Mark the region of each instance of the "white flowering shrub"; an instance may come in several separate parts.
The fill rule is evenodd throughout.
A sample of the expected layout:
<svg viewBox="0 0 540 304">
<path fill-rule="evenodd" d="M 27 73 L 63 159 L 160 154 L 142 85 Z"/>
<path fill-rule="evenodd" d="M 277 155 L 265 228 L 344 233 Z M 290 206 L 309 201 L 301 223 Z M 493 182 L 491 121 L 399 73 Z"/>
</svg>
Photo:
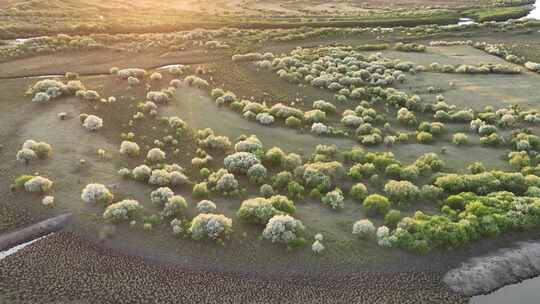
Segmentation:
<svg viewBox="0 0 540 304">
<path fill-rule="evenodd" d="M 20 163 L 28 164 L 29 162 L 38 158 L 36 153 L 32 150 L 27 148 L 23 148 L 17 152 L 16 157 L 17 161 L 22 162 Z"/>
<path fill-rule="evenodd" d="M 26 192 L 32 192 L 45 193 L 49 191 L 53 184 L 54 183 L 50 180 L 46 178 L 39 176 L 35 176 L 30 179 L 24 183 L 24 187 Z"/>
<path fill-rule="evenodd" d="M 377 242 L 379 246 L 384 247 L 391 247 L 392 245 L 390 239 L 390 230 L 388 227 L 384 226 L 381 226 L 377 228 L 376 235 Z"/>
<path fill-rule="evenodd" d="M 166 187 L 161 187 L 151 192 L 150 196 L 152 203 L 158 206 L 163 206 L 170 198 L 174 196 L 174 193 L 170 188 Z"/>
<path fill-rule="evenodd" d="M 142 110 L 145 112 L 157 111 L 158 107 L 157 106 L 154 102 L 150 101 L 146 101 L 142 106 Z"/>
<path fill-rule="evenodd" d="M 167 93 L 160 91 L 151 91 L 147 93 L 146 99 L 157 104 L 164 104 L 169 102 L 170 101 L 170 97 Z"/>
<path fill-rule="evenodd" d="M 52 79 L 44 79 L 35 83 L 28 91 L 28 93 L 33 94 L 35 94 L 39 92 L 50 92 L 52 88 L 53 89 L 62 90 L 62 88 L 66 86 L 60 81 Z"/>
<path fill-rule="evenodd" d="M 270 125 L 274 123 L 275 119 L 273 116 L 267 113 L 260 113 L 256 115 L 256 119 L 260 124 L 265 125 Z"/>
<path fill-rule="evenodd" d="M 106 220 L 113 222 L 117 222 L 124 221 L 131 219 L 143 208 L 138 201 L 130 199 L 126 199 L 119 202 L 109 205 L 105 210 L 102 217 Z"/>
<path fill-rule="evenodd" d="M 161 73 L 157 72 L 155 72 L 150 75 L 150 80 L 153 81 L 158 81 L 162 79 L 163 78 Z"/>
<path fill-rule="evenodd" d="M 48 143 L 41 141 L 43 142 L 36 142 L 35 140 L 29 139 L 24 142 L 24 143 L 21 151 L 27 149 L 33 150 L 37 157 L 43 159 L 48 157 L 51 155 L 52 147 Z M 28 152 L 29 151 L 24 151 L 23 154 Z M 33 157 L 30 155 L 28 155 L 28 157 Z"/>
<path fill-rule="evenodd" d="M 185 77 L 184 81 L 190 86 L 192 86 L 200 88 L 205 88 L 209 86 L 209 83 L 205 80 L 199 77 L 192 75 Z"/>
<path fill-rule="evenodd" d="M 313 123 L 311 127 L 311 132 L 317 135 L 321 135 L 326 134 L 329 132 L 329 127 L 322 123 Z"/>
<path fill-rule="evenodd" d="M 314 252 L 316 254 L 320 254 L 325 248 L 323 244 L 318 240 L 316 240 L 312 245 L 312 252 Z"/>
<path fill-rule="evenodd" d="M 140 80 L 138 78 L 130 76 L 130 77 L 127 78 L 128 85 L 131 87 L 138 86 L 140 84 Z"/>
<path fill-rule="evenodd" d="M 124 154 L 132 157 L 137 156 L 138 156 L 140 152 L 140 148 L 138 144 L 136 142 L 128 141 L 122 141 L 119 152 L 122 154 Z"/>
<path fill-rule="evenodd" d="M 147 72 L 143 69 L 137 68 L 125 68 L 127 69 L 122 69 L 117 71 L 117 73 L 116 73 L 118 77 L 125 80 L 129 78 L 130 77 L 141 79 L 145 77 Z"/>
<path fill-rule="evenodd" d="M 189 228 L 189 232 L 194 240 L 198 240 L 202 239 L 221 240 L 227 239 L 232 232 L 232 220 L 223 215 L 219 214 L 207 214 L 203 213 L 198 215 L 193 219 Z"/>
<path fill-rule="evenodd" d="M 99 93 L 93 90 L 85 90 L 83 94 L 82 93 L 82 98 L 86 101 L 96 101 L 100 100 L 100 96 Z"/>
<path fill-rule="evenodd" d="M 151 162 L 160 162 L 165 160 L 166 158 L 166 153 L 164 152 L 159 148 L 151 148 L 147 153 L 146 159 Z"/>
<path fill-rule="evenodd" d="M 321 233 L 317 233 L 314 237 L 315 240 L 321 242 L 324 240 L 324 237 Z"/>
<path fill-rule="evenodd" d="M 105 185 L 96 183 L 92 183 L 87 185 L 82 191 L 81 198 L 84 202 L 88 203 L 97 204 L 95 203 L 103 204 L 107 204 L 111 203 L 113 199 L 113 195 L 110 191 Z"/>
<path fill-rule="evenodd" d="M 103 120 L 97 116 L 93 115 L 88 115 L 84 120 L 82 126 L 83 124 L 83 127 L 90 131 L 95 131 L 103 127 Z"/>
<path fill-rule="evenodd" d="M 174 195 L 174 196 L 168 198 L 164 205 L 161 215 L 166 218 L 176 216 L 180 214 L 186 209 L 187 209 L 188 205 L 186 201 L 182 196 L 178 195 Z"/>
<path fill-rule="evenodd" d="M 184 173 L 177 171 L 173 171 L 169 173 L 170 185 L 173 186 L 177 186 L 184 185 L 189 183 L 189 179 L 188 178 Z"/>
<path fill-rule="evenodd" d="M 237 142 L 234 147 L 235 151 L 238 152 L 248 152 L 252 153 L 262 149 L 263 147 L 262 142 L 255 135 L 251 135 L 245 139 Z"/>
<path fill-rule="evenodd" d="M 209 200 L 203 200 L 199 202 L 196 207 L 199 212 L 202 213 L 213 213 L 215 212 L 217 208 L 216 204 Z"/>
<path fill-rule="evenodd" d="M 287 244 L 292 242 L 296 240 L 300 237 L 303 232 L 305 228 L 301 221 L 296 219 L 289 215 L 274 215 L 268 222 L 262 234 L 262 238 L 269 240 L 274 243 L 282 243 Z"/>
<path fill-rule="evenodd" d="M 50 95 L 44 92 L 39 92 L 33 97 L 32 102 L 42 104 L 48 103 L 51 98 Z"/>
<path fill-rule="evenodd" d="M 140 181 L 147 181 L 150 177 L 152 172 L 151 168 L 146 165 L 136 166 L 132 171 L 132 174 L 134 179 Z"/>
<path fill-rule="evenodd" d="M 173 233 L 173 234 L 178 235 L 180 235 L 185 232 L 183 224 L 181 220 L 174 218 L 170 223 Z"/>
<path fill-rule="evenodd" d="M 367 219 L 363 219 L 363 220 L 356 221 L 353 225 L 352 233 L 360 238 L 370 238 L 374 236 L 376 232 L 376 228 L 375 227 L 371 221 Z"/>
<path fill-rule="evenodd" d="M 205 130 L 201 130 L 199 131 L 199 135 L 198 144 L 203 147 L 206 148 L 213 149 L 226 150 L 230 148 L 232 144 L 231 143 L 228 137 L 224 136 L 216 136 L 214 135 L 212 130 L 211 129 L 207 129 Z M 200 136 L 203 135 L 205 136 Z"/>
<path fill-rule="evenodd" d="M 54 206 L 54 196 L 45 196 L 42 200 L 42 204 L 45 206 L 49 206 L 50 207 Z"/>
<path fill-rule="evenodd" d="M 524 65 L 528 70 L 536 72 L 540 72 L 540 64 L 533 62 L 529 61 L 524 64 Z"/>
<path fill-rule="evenodd" d="M 355 115 L 347 115 L 343 117 L 341 121 L 345 126 L 352 128 L 356 128 L 363 124 L 364 122 L 364 120 L 362 118 Z"/>
<path fill-rule="evenodd" d="M 231 193 L 237 190 L 239 186 L 239 184 L 234 175 L 230 173 L 223 174 L 217 181 L 215 189 L 223 193 Z"/>
<path fill-rule="evenodd" d="M 344 208 L 344 197 L 342 192 L 340 189 L 336 188 L 336 189 L 327 193 L 322 197 L 321 201 L 326 205 L 333 209 L 340 209 Z"/>
<path fill-rule="evenodd" d="M 167 186 L 172 183 L 171 182 L 171 173 L 166 170 L 158 169 L 154 169 L 148 180 L 148 183 L 152 185 L 161 186 Z"/>
<path fill-rule="evenodd" d="M 247 173 L 248 169 L 257 164 L 260 164 L 260 160 L 256 156 L 255 154 L 247 152 L 237 152 L 228 156 L 224 160 L 224 165 L 230 172 L 241 173 Z"/>
</svg>

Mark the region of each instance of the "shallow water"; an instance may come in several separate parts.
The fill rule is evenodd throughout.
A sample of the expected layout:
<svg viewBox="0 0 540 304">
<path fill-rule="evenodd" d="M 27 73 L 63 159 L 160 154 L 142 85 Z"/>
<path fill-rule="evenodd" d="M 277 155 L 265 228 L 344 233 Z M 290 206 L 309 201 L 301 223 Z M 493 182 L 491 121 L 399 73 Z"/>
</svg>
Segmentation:
<svg viewBox="0 0 540 304">
<path fill-rule="evenodd" d="M 538 304 L 540 301 L 538 294 L 538 290 L 540 289 L 540 277 L 536 277 L 519 283 L 506 286 L 490 294 L 472 297 L 469 304 L 507 304 L 511 303 L 528 304 Z"/>
<path fill-rule="evenodd" d="M 534 5 L 534 9 L 526 16 L 524 18 L 536 19 L 540 19 L 540 4 L 538 0 L 537 0 L 535 4 Z"/>
</svg>

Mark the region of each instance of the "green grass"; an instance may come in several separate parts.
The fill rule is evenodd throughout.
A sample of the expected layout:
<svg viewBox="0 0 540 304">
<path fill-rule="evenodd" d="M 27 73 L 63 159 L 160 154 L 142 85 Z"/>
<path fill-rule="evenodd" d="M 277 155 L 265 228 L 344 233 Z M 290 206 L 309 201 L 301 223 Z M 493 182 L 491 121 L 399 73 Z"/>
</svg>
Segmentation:
<svg viewBox="0 0 540 304">
<path fill-rule="evenodd" d="M 473 18 L 479 22 L 494 21 L 504 21 L 510 19 L 517 19 L 525 16 L 532 10 L 532 6 L 513 6 L 509 7 L 491 8 L 469 10 L 464 12 L 464 15 Z"/>
</svg>

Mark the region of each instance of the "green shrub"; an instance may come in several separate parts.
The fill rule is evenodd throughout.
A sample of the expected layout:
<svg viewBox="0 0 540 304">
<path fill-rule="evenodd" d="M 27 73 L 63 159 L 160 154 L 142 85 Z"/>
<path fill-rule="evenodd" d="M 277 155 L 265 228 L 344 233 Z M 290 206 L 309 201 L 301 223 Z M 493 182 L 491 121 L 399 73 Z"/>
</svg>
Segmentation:
<svg viewBox="0 0 540 304">
<path fill-rule="evenodd" d="M 390 180 L 385 184 L 384 191 L 389 198 L 391 200 L 401 205 L 404 204 L 408 204 L 416 200 L 420 197 L 420 192 L 417 186 L 408 181 L 402 181 Z"/>
<path fill-rule="evenodd" d="M 25 183 L 35 177 L 31 175 L 21 175 L 14 180 L 14 184 L 17 189 L 23 189 Z"/>
<path fill-rule="evenodd" d="M 363 201 L 366 197 L 368 195 L 368 191 L 366 186 L 365 185 L 361 183 L 357 183 L 351 187 L 349 194 L 352 198 L 359 202 L 363 202 Z"/>
<path fill-rule="evenodd" d="M 285 171 L 282 171 L 273 177 L 272 180 L 273 187 L 277 189 L 285 189 L 288 185 L 293 179 L 293 175 L 289 172 Z"/>
<path fill-rule="evenodd" d="M 206 198 L 208 197 L 210 193 L 208 189 L 208 186 L 206 182 L 200 182 L 202 183 L 195 184 L 193 188 L 192 195 L 193 197 L 198 198 Z"/>
<path fill-rule="evenodd" d="M 391 228 L 396 227 L 396 226 L 399 222 L 401 219 L 401 213 L 399 210 L 391 209 L 384 217 L 384 225 L 385 225 Z"/>
<path fill-rule="evenodd" d="M 389 200 L 384 196 L 377 194 L 371 194 L 365 198 L 363 202 L 363 206 L 368 214 L 377 214 L 384 215 L 390 210 L 391 204 Z"/>
<path fill-rule="evenodd" d="M 281 165 L 284 160 L 285 156 L 285 154 L 281 149 L 277 147 L 273 147 L 267 151 L 265 155 L 265 159 L 270 165 L 279 167 Z"/>
<path fill-rule="evenodd" d="M 433 136 L 431 133 L 425 132 L 422 131 L 417 134 L 417 138 L 416 136 L 418 142 L 424 144 L 428 144 L 433 142 Z"/>
<path fill-rule="evenodd" d="M 279 210 L 275 208 L 269 200 L 264 198 L 254 198 L 243 201 L 236 215 L 241 219 L 249 223 L 256 224 L 260 224 L 265 225 L 268 221 L 271 218 L 275 215 L 280 214 Z"/>
<path fill-rule="evenodd" d="M 268 200 L 272 205 L 275 208 L 280 211 L 291 214 L 295 212 L 296 208 L 293 201 L 282 195 L 275 195 L 271 197 Z"/>
<path fill-rule="evenodd" d="M 468 138 L 466 134 L 462 133 L 457 133 L 453 135 L 452 141 L 455 145 L 459 146 L 464 145 L 468 143 Z"/>
<path fill-rule="evenodd" d="M 290 181 L 287 186 L 288 192 L 288 196 L 292 198 L 293 199 L 303 199 L 304 189 L 304 187 L 297 182 L 295 181 Z"/>
<path fill-rule="evenodd" d="M 348 176 L 355 180 L 359 180 L 370 177 L 374 174 L 376 170 L 375 166 L 371 163 L 367 163 L 363 164 L 357 164 L 350 168 L 348 174 Z"/>
<path fill-rule="evenodd" d="M 285 121 L 285 125 L 290 128 L 296 129 L 300 128 L 302 124 L 302 120 L 296 117 L 292 116 L 290 117 L 288 117 Z"/>
</svg>

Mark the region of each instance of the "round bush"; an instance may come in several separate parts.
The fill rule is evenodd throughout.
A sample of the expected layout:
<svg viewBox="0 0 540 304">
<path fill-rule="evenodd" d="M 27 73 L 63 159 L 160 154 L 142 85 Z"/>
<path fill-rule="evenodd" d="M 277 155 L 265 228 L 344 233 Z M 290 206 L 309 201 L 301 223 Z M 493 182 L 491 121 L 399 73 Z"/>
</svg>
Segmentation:
<svg viewBox="0 0 540 304">
<path fill-rule="evenodd" d="M 352 198 L 359 202 L 361 202 L 365 199 L 368 194 L 368 192 L 367 188 L 364 184 L 360 183 L 358 183 L 353 186 L 352 186 L 350 191 L 349 194 Z"/>
<path fill-rule="evenodd" d="M 170 198 L 174 196 L 174 193 L 170 188 L 166 187 L 161 187 L 151 192 L 150 196 L 152 203 L 159 206 L 163 206 Z"/>
<path fill-rule="evenodd" d="M 391 204 L 389 200 L 384 196 L 377 194 L 370 194 L 363 202 L 363 206 L 368 214 L 376 214 L 385 215 L 390 209 Z"/>
<path fill-rule="evenodd" d="M 222 241 L 225 239 L 227 239 L 232 232 L 232 220 L 223 215 L 219 214 L 209 214 L 203 213 L 196 216 L 192 221 L 188 231 L 191 235 L 194 240 L 209 239 L 214 240 L 218 240 Z"/>
<path fill-rule="evenodd" d="M 256 164 L 254 165 L 248 169 L 247 174 L 248 177 L 251 182 L 255 184 L 261 184 L 265 182 L 267 175 L 267 169 L 261 164 Z"/>
<path fill-rule="evenodd" d="M 432 143 L 433 141 L 433 135 L 430 133 L 422 131 L 417 134 L 417 141 L 420 143 L 425 144 Z"/>
<path fill-rule="evenodd" d="M 146 159 L 151 162 L 157 162 L 164 161 L 166 158 L 166 153 L 164 152 L 159 148 L 153 148 L 153 149 L 148 150 Z"/>
<path fill-rule="evenodd" d="M 122 141 L 119 152 L 122 154 L 124 154 L 132 157 L 137 156 L 139 155 L 140 151 L 139 145 L 137 143 L 129 141 Z"/>
<path fill-rule="evenodd" d="M 363 219 L 363 220 L 356 221 L 353 225 L 352 229 L 352 233 L 360 238 L 361 238 L 365 239 L 373 237 L 375 235 L 376 229 L 374 225 L 371 221 L 367 219 Z"/>
<path fill-rule="evenodd" d="M 268 222 L 262 234 L 262 238 L 269 240 L 273 243 L 281 243 L 288 244 L 297 240 L 305 229 L 301 221 L 296 219 L 291 216 L 287 215 L 274 215 Z"/>
<path fill-rule="evenodd" d="M 392 227 L 396 227 L 396 225 L 400 222 L 401 218 L 401 212 L 398 210 L 392 209 L 385 215 L 384 220 L 384 224 L 387 226 Z"/>
<path fill-rule="evenodd" d="M 459 146 L 467 144 L 468 140 L 468 138 L 466 134 L 462 133 L 457 133 L 453 135 L 452 141 L 455 145 Z"/>
<path fill-rule="evenodd" d="M 344 198 L 341 190 L 337 188 L 336 189 L 325 194 L 321 199 L 322 203 L 328 206 L 333 209 L 340 209 L 344 208 Z"/>
<path fill-rule="evenodd" d="M 188 205 L 186 201 L 183 196 L 178 195 L 174 195 L 174 196 L 169 197 L 167 201 L 165 202 L 161 215 L 166 218 L 169 217 L 177 216 L 188 207 Z"/>
<path fill-rule="evenodd" d="M 262 198 L 254 198 L 243 201 L 236 215 L 243 220 L 249 223 L 258 224 L 265 224 L 275 215 L 280 213 L 272 204 L 268 199 Z"/>
<path fill-rule="evenodd" d="M 417 186 L 408 181 L 399 181 L 391 180 L 386 183 L 384 190 L 389 199 L 400 204 L 407 204 L 412 202 L 420 197 L 420 191 Z"/>
<path fill-rule="evenodd" d="M 202 200 L 197 204 L 197 208 L 200 213 L 213 213 L 215 212 L 217 208 L 216 204 L 209 200 Z"/>
<path fill-rule="evenodd" d="M 112 222 L 116 222 L 125 221 L 133 218 L 137 212 L 143 209 L 143 208 L 138 201 L 130 199 L 126 199 L 116 203 L 109 205 L 106 209 L 103 214 L 103 219 L 108 220 Z"/>
<path fill-rule="evenodd" d="M 257 164 L 260 164 L 260 160 L 253 153 L 245 152 L 237 152 L 224 158 L 224 165 L 230 172 L 239 173 L 247 173 L 248 169 Z"/>
<path fill-rule="evenodd" d="M 81 198 L 84 202 L 88 203 L 97 204 L 95 203 L 103 204 L 107 204 L 111 203 L 113 199 L 113 195 L 106 186 L 102 184 L 92 183 L 94 184 L 89 184 L 83 189 L 81 194 Z"/>
<path fill-rule="evenodd" d="M 83 127 L 90 131 L 95 131 L 99 129 L 103 126 L 103 120 L 100 118 L 94 115 L 89 115 L 84 119 L 83 126 Z"/>
</svg>

